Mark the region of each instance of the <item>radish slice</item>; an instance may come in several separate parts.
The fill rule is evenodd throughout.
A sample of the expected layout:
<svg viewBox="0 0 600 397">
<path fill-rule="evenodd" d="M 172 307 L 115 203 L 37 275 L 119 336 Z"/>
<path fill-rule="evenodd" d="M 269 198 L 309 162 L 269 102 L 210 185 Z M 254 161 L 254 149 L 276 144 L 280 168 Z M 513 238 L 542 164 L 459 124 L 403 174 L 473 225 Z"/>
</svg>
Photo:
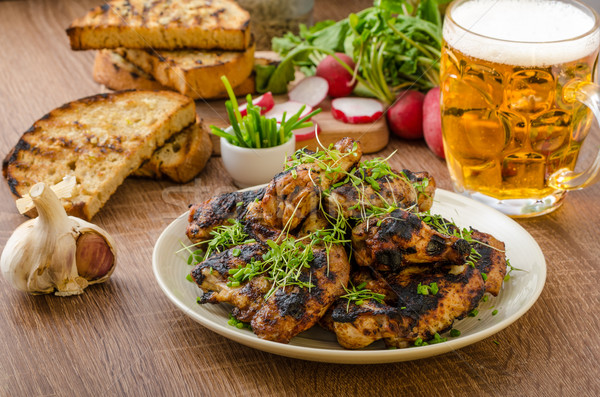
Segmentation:
<svg viewBox="0 0 600 397">
<path fill-rule="evenodd" d="M 261 96 L 253 99 L 252 102 L 253 105 L 261 107 L 261 114 L 264 114 L 270 110 L 274 107 L 274 100 L 271 92 L 267 92 Z M 238 108 L 242 117 L 247 115 L 247 103 L 244 103 Z"/>
<path fill-rule="evenodd" d="M 289 92 L 289 99 L 292 101 L 298 102 L 309 105 L 314 108 L 322 102 L 326 97 L 329 89 L 329 85 L 326 79 L 318 76 L 311 76 L 304 79 Z"/>
<path fill-rule="evenodd" d="M 353 97 L 346 97 L 342 98 L 337 98 L 331 101 L 331 111 L 334 118 L 346 123 L 357 124 L 374 122 L 375 121 L 382 116 L 384 108 L 382 103 L 374 99 Z"/>
<path fill-rule="evenodd" d="M 310 127 L 307 127 L 294 130 L 293 131 L 294 134 L 297 142 L 308 140 L 313 138 L 318 134 L 321 132 L 320 128 L 317 124 L 313 122 L 314 125 Z"/>
<path fill-rule="evenodd" d="M 301 118 L 307 115 L 312 111 L 312 107 L 308 105 L 301 103 L 292 101 L 288 101 L 283 103 L 277 104 L 270 110 L 266 114 L 265 112 L 265 117 L 270 118 L 275 118 L 279 122 L 281 122 L 283 118 L 283 114 L 286 113 L 286 120 L 290 120 L 288 119 L 295 114 L 305 105 L 305 109 L 302 113 L 300 118 Z"/>
</svg>

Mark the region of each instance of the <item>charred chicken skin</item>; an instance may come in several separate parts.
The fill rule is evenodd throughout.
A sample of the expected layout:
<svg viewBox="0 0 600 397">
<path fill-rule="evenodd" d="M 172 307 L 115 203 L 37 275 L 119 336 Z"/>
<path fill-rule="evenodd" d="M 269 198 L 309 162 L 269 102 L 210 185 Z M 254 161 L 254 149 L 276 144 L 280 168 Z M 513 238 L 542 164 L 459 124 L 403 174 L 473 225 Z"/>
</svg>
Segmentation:
<svg viewBox="0 0 600 397">
<path fill-rule="evenodd" d="M 352 231 L 352 242 L 353 250 L 357 263 L 361 266 L 369 266 L 373 265 L 380 270 L 397 270 L 409 264 L 422 263 L 428 263 L 438 261 L 450 261 L 459 265 L 463 263 L 470 252 L 471 248 L 467 241 L 455 236 L 442 234 L 427 224 L 417 215 L 403 210 L 398 209 L 385 216 L 366 220 L 354 227 Z"/>
<path fill-rule="evenodd" d="M 187 237 L 194 243 L 206 240 L 210 238 L 210 233 L 215 227 L 223 225 L 227 223 L 228 219 L 234 219 L 241 220 L 245 218 L 248 205 L 256 200 L 261 200 L 265 193 L 265 188 L 255 190 L 240 192 L 225 193 L 212 198 L 202 203 L 190 206 L 188 221 L 189 223 L 186 232 Z"/>
<path fill-rule="evenodd" d="M 281 229 L 288 225 L 290 229 L 295 229 L 307 217 L 318 209 L 322 192 L 344 177 L 344 173 L 352 169 L 360 161 L 362 150 L 359 143 L 349 138 L 344 138 L 335 144 L 333 150 L 328 152 L 327 156 L 318 156 L 308 151 L 302 152 L 301 157 L 311 162 L 302 162 L 294 167 L 276 175 L 267 187 L 261 202 L 264 220 L 267 225 Z M 294 156 L 288 161 L 289 165 L 294 165 Z"/>
<path fill-rule="evenodd" d="M 435 187 L 435 182 L 432 176 L 425 172 L 419 173 L 413 173 L 407 170 L 399 172 L 390 169 L 390 173 L 380 176 L 378 172 L 362 166 L 353 171 L 354 178 L 346 178 L 349 180 L 341 185 L 333 188 L 330 192 L 325 195 L 325 203 L 328 213 L 334 218 L 340 211 L 345 218 L 363 218 L 369 215 L 369 211 L 372 207 L 385 208 L 392 205 L 404 209 L 419 211 L 426 211 L 431 208 Z"/>
<path fill-rule="evenodd" d="M 479 270 L 470 266 L 465 266 L 460 274 L 451 274 L 449 264 L 429 264 L 403 268 L 400 272 L 382 275 L 385 281 L 372 278 L 367 269 L 353 274 L 353 283 L 367 282 L 366 288 L 385 295 L 385 300 L 381 303 L 375 300 L 369 300 L 360 305 L 353 304 L 341 299 L 334 304 L 322 322 L 334 332 L 340 344 L 349 349 L 357 349 L 365 347 L 378 340 L 383 339 L 387 345 L 400 348 L 411 346 L 419 339 L 426 341 L 430 339 L 437 333 L 441 333 L 451 328 L 454 320 L 463 318 L 476 307 L 484 293 L 484 283 Z M 435 294 L 429 289 L 427 294 L 422 294 L 422 288 L 427 288 L 435 283 Z"/>
<path fill-rule="evenodd" d="M 233 316 L 240 321 L 249 322 L 257 336 L 263 339 L 286 343 L 299 333 L 313 326 L 324 314 L 329 307 L 343 292 L 349 278 L 350 267 L 344 247 L 333 245 L 327 252 L 323 247 L 313 250 L 313 257 L 308 268 L 302 270 L 301 280 L 311 287 L 302 287 L 291 285 L 276 289 L 268 298 L 264 298 L 273 287 L 272 277 L 267 273 L 259 275 L 234 287 L 229 283 L 231 272 L 245 267 L 249 264 L 261 262 L 268 249 L 262 242 L 238 246 L 217 254 L 200 263 L 192 270 L 191 274 L 196 283 L 205 292 L 198 303 L 215 303 L 226 302 L 234 305 Z"/>
</svg>

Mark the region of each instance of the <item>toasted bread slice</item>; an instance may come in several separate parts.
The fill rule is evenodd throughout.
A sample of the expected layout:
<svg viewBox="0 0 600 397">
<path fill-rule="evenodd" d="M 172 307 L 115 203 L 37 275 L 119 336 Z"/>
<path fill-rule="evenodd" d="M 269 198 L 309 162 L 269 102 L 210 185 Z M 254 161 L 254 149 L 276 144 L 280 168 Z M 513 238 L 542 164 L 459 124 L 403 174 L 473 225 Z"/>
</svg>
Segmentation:
<svg viewBox="0 0 600 397">
<path fill-rule="evenodd" d="M 125 59 L 153 77 L 163 85 L 170 87 L 183 94 L 195 98 L 216 98 L 222 96 L 225 90 L 220 77 L 226 75 L 232 87 L 238 86 L 251 75 L 254 64 L 254 44 L 248 50 L 240 52 L 224 51 L 166 51 L 119 49 L 118 53 Z"/>
<path fill-rule="evenodd" d="M 73 21 L 67 30 L 72 50 L 79 50 L 110 48 L 161 49 L 166 50 L 187 49 L 209 49 L 244 50 L 250 46 L 250 15 L 233 0 L 112 0 L 91 10 L 84 16 Z"/>
<path fill-rule="evenodd" d="M 152 76 L 133 64 L 123 58 L 119 53 L 112 50 L 101 50 L 97 52 L 94 64 L 93 73 L 93 77 L 96 82 L 104 85 L 108 88 L 114 90 L 125 90 L 129 89 L 148 90 L 161 89 L 174 90 L 174 88 L 166 87 L 155 80 Z M 255 79 L 253 73 L 239 85 L 233 88 L 235 94 L 241 96 L 255 92 Z M 205 99 L 216 99 L 228 97 L 224 87 L 221 92 L 214 97 Z M 194 99 L 199 99 L 196 93 L 192 92 L 189 96 Z"/>
<path fill-rule="evenodd" d="M 52 111 L 33 124 L 3 161 L 3 175 L 7 180 L 11 191 L 16 198 L 23 196 L 36 182 L 44 182 L 50 185 L 57 184 L 65 175 L 75 175 L 77 183 L 72 197 L 62 200 L 68 213 L 89 220 L 94 216 L 129 174 L 140 167 L 143 161 L 151 157 L 154 151 L 173 135 L 195 122 L 195 105 L 192 99 L 170 91 L 126 91 L 96 95 L 71 102 Z"/>
<path fill-rule="evenodd" d="M 199 119 L 198 122 L 176 134 L 160 148 L 155 151 L 151 158 L 142 164 L 143 165 L 132 174 L 135 176 L 153 178 L 158 179 L 166 177 L 177 183 L 186 183 L 194 179 L 202 170 L 211 156 L 212 150 L 212 142 L 203 122 Z"/>
<path fill-rule="evenodd" d="M 97 52 L 93 68 L 93 77 L 96 82 L 104 85 L 108 88 L 116 91 L 133 89 L 140 90 L 172 90 L 164 86 L 157 81 L 150 75 L 133 64 L 127 61 L 119 54 L 111 50 L 101 50 Z"/>
</svg>

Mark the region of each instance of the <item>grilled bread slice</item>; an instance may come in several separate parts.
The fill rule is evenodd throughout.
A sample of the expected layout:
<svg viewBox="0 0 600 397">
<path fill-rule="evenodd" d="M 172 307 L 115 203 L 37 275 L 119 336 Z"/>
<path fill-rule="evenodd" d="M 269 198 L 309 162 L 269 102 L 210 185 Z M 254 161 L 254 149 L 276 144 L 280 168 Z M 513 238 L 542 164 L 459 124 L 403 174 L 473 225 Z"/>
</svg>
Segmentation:
<svg viewBox="0 0 600 397">
<path fill-rule="evenodd" d="M 68 213 L 89 220 L 94 216 L 128 175 L 140 167 L 143 161 L 151 157 L 154 151 L 173 135 L 194 123 L 196 118 L 195 105 L 192 99 L 171 91 L 125 91 L 96 95 L 71 102 L 52 111 L 33 124 L 3 161 L 3 175 L 7 180 L 11 191 L 16 198 L 23 197 L 36 182 L 44 182 L 50 185 L 57 184 L 65 175 L 75 175 L 77 183 L 71 198 L 61 199 Z"/>
<path fill-rule="evenodd" d="M 254 44 L 246 50 L 238 52 L 226 51 L 157 51 L 151 50 L 119 49 L 118 53 L 125 59 L 147 73 L 153 76 L 155 80 L 166 86 L 171 87 L 183 94 L 195 98 L 215 98 L 224 96 L 225 90 L 220 77 L 226 76 L 233 87 L 238 86 L 251 75 L 254 64 Z"/>
<path fill-rule="evenodd" d="M 93 75 L 95 81 L 113 90 L 140 89 L 175 89 L 163 85 L 157 82 L 150 74 L 123 58 L 122 51 L 116 50 L 101 50 L 97 52 L 94 64 Z M 253 73 L 239 85 L 234 87 L 234 93 L 239 96 L 255 93 L 255 77 Z M 272 52 L 257 51 L 254 55 L 254 65 L 264 65 L 277 64 L 278 60 L 273 58 L 274 56 Z M 227 94 L 223 87 L 221 92 L 212 97 L 206 97 L 203 99 L 217 99 L 226 98 Z M 195 99 L 199 99 L 197 93 L 191 92 L 189 96 Z"/>
<path fill-rule="evenodd" d="M 244 50 L 250 46 L 250 15 L 233 0 L 111 0 L 91 10 L 84 16 L 73 21 L 67 30 L 72 50 L 79 50 L 123 47 L 141 49 L 149 48 L 169 50 L 184 49 L 209 49 Z"/>
<path fill-rule="evenodd" d="M 177 183 L 186 183 L 194 179 L 202 170 L 211 156 L 212 150 L 212 143 L 207 129 L 202 121 L 198 120 L 196 123 L 180 132 L 175 135 L 161 147 L 154 152 L 151 158 L 142 164 L 143 165 L 132 174 L 135 176 L 159 179 L 166 177 Z"/>
<path fill-rule="evenodd" d="M 116 91 L 133 89 L 142 90 L 170 90 L 170 88 L 164 86 L 154 79 L 152 76 L 126 60 L 116 52 L 109 50 L 101 50 L 97 52 L 93 68 L 93 77 L 96 82 Z"/>
</svg>

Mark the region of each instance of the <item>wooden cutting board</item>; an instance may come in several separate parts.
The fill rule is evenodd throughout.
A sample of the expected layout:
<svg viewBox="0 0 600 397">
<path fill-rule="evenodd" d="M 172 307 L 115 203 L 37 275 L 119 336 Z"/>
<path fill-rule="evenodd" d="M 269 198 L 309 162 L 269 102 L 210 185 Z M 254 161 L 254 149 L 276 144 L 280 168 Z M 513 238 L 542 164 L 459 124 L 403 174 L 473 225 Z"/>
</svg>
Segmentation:
<svg viewBox="0 0 600 397">
<path fill-rule="evenodd" d="M 348 124 L 334 119 L 330 111 L 330 100 L 327 99 L 318 106 L 323 110 L 312 119 L 320 126 L 319 141 L 326 147 L 344 137 L 350 137 L 360 141 L 362 145 L 364 153 L 372 153 L 380 151 L 388 144 L 389 138 L 389 133 L 386 121 L 384 116 L 373 123 L 361 124 Z M 214 125 L 221 128 L 227 127 L 229 123 L 224 104 L 226 101 L 207 101 L 197 100 L 197 115 L 202 118 L 207 126 Z M 316 150 L 318 145 L 317 139 L 313 139 L 296 142 L 296 148 L 308 147 L 309 149 Z M 219 138 L 211 134 L 213 142 L 213 154 L 220 154 L 220 147 Z M 287 96 L 276 96 L 274 100 L 278 103 L 287 101 Z"/>
</svg>

